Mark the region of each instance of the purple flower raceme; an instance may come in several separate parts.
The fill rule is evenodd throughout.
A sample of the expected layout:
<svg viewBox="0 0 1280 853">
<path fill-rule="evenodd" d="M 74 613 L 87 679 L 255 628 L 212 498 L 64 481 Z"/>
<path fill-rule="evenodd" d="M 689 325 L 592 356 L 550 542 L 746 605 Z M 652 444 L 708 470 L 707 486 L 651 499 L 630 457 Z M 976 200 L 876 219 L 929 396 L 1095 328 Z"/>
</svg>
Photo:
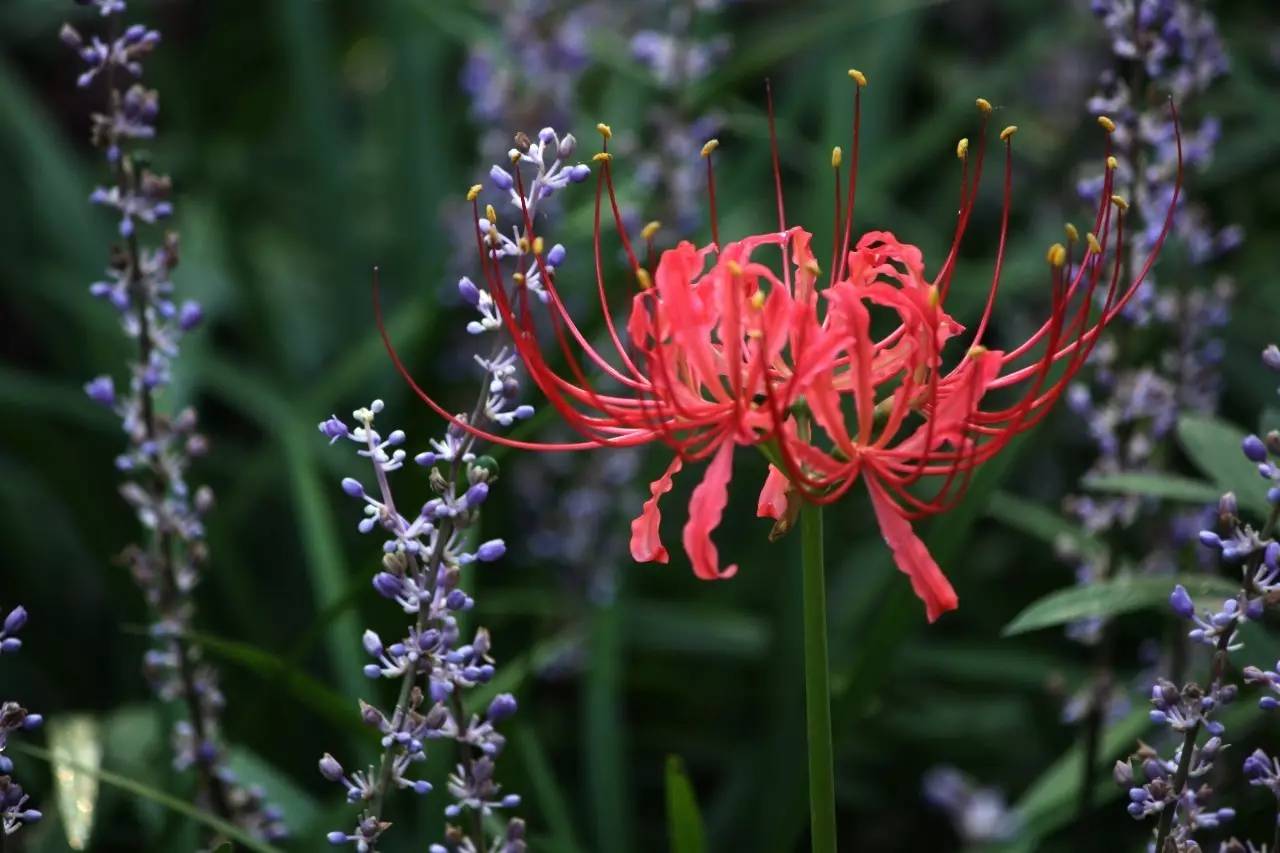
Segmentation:
<svg viewBox="0 0 1280 853">
<path fill-rule="evenodd" d="M 1211 649 L 1210 677 L 1206 686 L 1191 681 L 1180 685 L 1159 678 L 1151 688 L 1152 721 L 1173 731 L 1181 743 L 1168 759 L 1146 744 L 1127 761 L 1116 762 L 1116 781 L 1129 790 L 1128 810 L 1137 820 L 1157 815 L 1155 850 L 1199 851 L 1194 835 L 1202 830 L 1211 830 L 1235 816 L 1233 808 L 1212 806 L 1214 791 L 1206 778 L 1224 748 L 1225 727 L 1219 717 L 1221 709 L 1238 697 L 1239 686 L 1227 680 L 1229 656 L 1242 647 L 1238 630 L 1243 623 L 1261 621 L 1267 609 L 1280 599 L 1280 542 L 1275 537 L 1280 508 L 1274 504 L 1263 528 L 1257 531 L 1239 517 L 1236 496 L 1228 492 L 1219 503 L 1216 528 L 1199 532 L 1200 546 L 1216 555 L 1221 564 L 1238 573 L 1242 583 L 1239 592 L 1213 608 L 1199 608 L 1184 586 L 1176 584 L 1169 598 L 1171 611 L 1192 624 L 1187 638 Z M 1280 478 L 1273 461 L 1280 453 L 1280 436 L 1272 432 L 1265 440 L 1251 435 L 1242 442 L 1242 454 L 1257 466 L 1268 483 Z M 1259 750 L 1244 759 L 1244 774 L 1251 784 L 1266 787 L 1280 798 L 1280 782 L 1275 761 Z M 1258 703 L 1266 711 L 1280 707 L 1273 693 L 1280 693 L 1280 663 L 1274 672 L 1247 665 L 1242 671 L 1244 681 L 1268 688 Z M 1224 852 L 1256 849 L 1233 839 L 1222 846 Z M 1202 732 L 1208 737 L 1202 744 L 1197 739 Z"/>
<path fill-rule="evenodd" d="M 1233 286 L 1229 279 L 1209 273 L 1209 264 L 1240 243 L 1240 228 L 1213 229 L 1205 211 L 1186 199 L 1194 196 L 1194 186 L 1179 195 L 1174 231 L 1192 263 L 1169 267 L 1163 276 L 1149 275 L 1123 316 L 1129 327 L 1101 340 L 1091 355 L 1092 380 L 1076 382 L 1067 394 L 1070 407 L 1084 422 L 1097 455 L 1084 477 L 1159 471 L 1171 454 L 1164 452 L 1181 413 L 1211 412 L 1217 409 L 1221 383 L 1222 334 L 1229 317 Z M 1178 176 L 1179 152 L 1169 128 L 1167 99 L 1171 97 L 1183 116 L 1227 67 L 1212 15 L 1194 0 L 1093 0 L 1092 7 L 1107 35 L 1114 60 L 1086 105 L 1092 115 L 1108 115 L 1116 153 L 1115 180 L 1132 202 L 1127 223 L 1134 233 L 1127 265 L 1141 264 L 1159 231 Z M 1212 513 L 1212 508 L 1170 509 L 1148 495 L 1087 493 L 1069 496 L 1065 506 L 1091 538 L 1112 543 L 1134 543 L 1134 566 L 1141 573 L 1174 573 L 1180 553 Z M 1105 665 L 1098 666 L 1099 677 L 1087 682 L 1065 706 L 1063 719 L 1097 728 L 1124 713 L 1130 686 L 1116 684 Z M 1086 554 L 1065 543 L 1061 554 L 1075 565 L 1077 584 L 1087 585 L 1108 579 L 1113 567 L 1130 557 L 1103 548 Z M 1211 158 L 1219 125 L 1211 116 L 1197 124 L 1182 120 L 1183 160 L 1193 169 L 1203 168 Z M 1090 618 L 1070 624 L 1067 635 L 1085 645 L 1101 645 L 1106 635 L 1106 619 Z M 1077 188 L 1083 198 L 1095 200 L 1103 184 L 1092 166 Z M 1146 361 L 1133 361 L 1134 346 L 1121 347 L 1120 339 L 1149 341 L 1143 351 L 1158 354 Z M 1140 520 L 1150 535 L 1138 535 L 1134 529 Z M 1102 648 L 1099 661 L 1109 658 Z"/>
<path fill-rule="evenodd" d="M 425 796 L 435 788 L 413 771 L 426 758 L 428 741 L 453 742 L 459 757 L 444 786 L 450 801 L 443 811 L 448 821 L 445 838 L 429 847 L 431 853 L 525 853 L 524 822 L 514 817 L 492 838 L 487 828 L 495 812 L 519 806 L 519 795 L 505 793 L 495 779 L 495 764 L 506 742 L 495 726 L 515 714 L 518 702 L 511 694 L 497 694 L 484 706 L 471 707 L 471 698 L 494 679 L 490 633 L 482 626 L 465 638 L 457 615 L 474 609 L 477 602 L 461 587 L 464 566 L 501 560 L 507 548 L 502 538 L 474 541 L 472 534 L 499 474 L 495 460 L 477 454 L 476 437 L 453 423 L 410 461 L 426 471 L 433 497 L 419 507 L 407 508 L 396 503 L 391 476 L 410 462 L 404 431 L 380 432 L 374 424 L 384 405 L 379 399 L 352 413 L 353 426 L 332 415 L 317 427 L 331 444 L 346 438 L 372 466 L 372 485 L 348 477 L 340 483 L 343 493 L 364 505 L 359 531 L 383 537 L 381 564 L 371 581 L 376 593 L 398 605 L 411 619 L 402 636 L 389 641 L 368 630 L 360 640 L 370 661 L 363 669 L 369 679 L 398 681 L 400 688 L 394 705 L 385 710 L 361 701 L 361 719 L 381 736 L 381 757 L 367 768 L 348 772 L 333 755 L 325 754 L 318 763 L 321 776 L 343 787 L 350 802 L 362 805 L 353 829 L 329 832 L 328 842 L 369 852 L 391 824 L 383 818 L 388 795 L 400 789 Z M 534 141 L 524 137 L 509 153 L 507 166 L 493 166 L 489 181 L 521 212 L 526 203 L 531 220 L 544 200 L 590 174 L 587 166 L 569 163 L 576 141 L 545 127 Z M 534 414 L 532 407 L 521 403 L 515 358 L 504 345 L 493 344 L 486 355 L 474 357 L 482 375 L 475 408 L 457 419 L 488 429 L 505 428 Z M 496 227 L 497 212 L 489 205 L 479 226 L 492 238 L 489 249 L 495 262 L 504 260 L 525 271 L 524 287 L 538 298 L 548 298 L 522 227 L 505 236 Z M 488 294 L 463 277 L 457 285 L 464 302 L 481 316 L 467 326 L 470 334 L 482 336 L 501 328 L 502 322 Z M 513 190 L 515 168 L 533 173 L 521 176 L 528 200 Z M 565 258 L 562 246 L 547 252 L 558 256 L 552 268 Z M 481 189 L 477 185 L 468 194 L 473 201 Z"/>
<path fill-rule="evenodd" d="M 40 715 L 29 711 L 17 702 L 7 700 L 0 703 L 0 833 L 5 837 L 13 835 L 25 825 L 39 821 L 43 814 L 38 810 L 29 806 L 29 798 L 19 783 L 12 778 L 14 768 L 12 761 L 5 753 L 11 732 L 36 730 L 44 720 Z M 27 622 L 28 614 L 24 607 L 16 606 L 8 613 L 0 627 L 0 654 L 13 654 L 20 650 L 22 642 L 16 635 Z"/>
<path fill-rule="evenodd" d="M 76 85 L 101 92 L 104 104 L 93 112 L 91 141 L 105 156 L 111 181 L 93 191 L 89 201 L 116 211 L 121 244 L 112 247 L 106 277 L 90 286 L 90 294 L 107 302 L 118 314 L 123 332 L 138 352 L 122 388 L 110 375 L 97 376 L 84 385 L 89 400 L 114 412 L 120 418 L 128 447 L 114 462 L 126 478 L 120 490 L 146 532 L 146 544 L 128 546 L 123 556 L 152 611 L 151 648 L 144 657 L 144 671 L 158 698 L 183 704 L 186 717 L 175 724 L 172 738 L 175 767 L 196 769 L 202 805 L 261 839 L 273 840 L 286 835 L 280 812 L 266 803 L 260 788 L 240 784 L 228 765 L 218 732 L 224 701 L 214 669 L 202 660 L 200 650 L 189 641 L 195 609 L 192 595 L 207 557 L 203 519 L 214 503 L 208 486 L 192 487 L 185 477 L 192 460 L 207 450 L 194 409 L 166 412 L 162 398 L 184 335 L 199 325 L 203 313 L 195 301 L 176 302 L 170 276 L 179 259 L 177 234 L 169 232 L 150 242 L 144 229 L 172 216 L 169 177 L 155 173 L 135 155 L 134 144 L 154 138 L 159 106 L 157 93 L 142 86 L 143 60 L 162 41 L 159 32 L 138 24 L 120 29 L 117 17 L 125 3 L 92 0 L 116 36 L 84 36 L 68 23 L 59 38 L 76 52 L 84 67 Z"/>
</svg>

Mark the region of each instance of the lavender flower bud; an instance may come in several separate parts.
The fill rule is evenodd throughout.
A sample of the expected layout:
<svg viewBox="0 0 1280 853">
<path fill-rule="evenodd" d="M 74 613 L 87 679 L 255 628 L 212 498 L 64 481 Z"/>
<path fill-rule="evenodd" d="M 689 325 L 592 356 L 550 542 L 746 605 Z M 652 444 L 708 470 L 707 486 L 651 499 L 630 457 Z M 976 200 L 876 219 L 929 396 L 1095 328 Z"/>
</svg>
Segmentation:
<svg viewBox="0 0 1280 853">
<path fill-rule="evenodd" d="M 4 633 L 13 634 L 20 630 L 26 624 L 28 617 L 27 611 L 20 605 L 13 608 L 4 620 L 3 627 Z"/>
<path fill-rule="evenodd" d="M 478 482 L 471 486 L 464 495 L 464 501 L 469 508 L 475 508 L 482 504 L 488 496 L 489 492 L 489 486 L 484 482 Z"/>
<path fill-rule="evenodd" d="M 495 539 L 484 542 L 476 551 L 476 558 L 483 562 L 491 562 L 500 559 L 505 553 L 505 542 L 501 539 Z"/>
<path fill-rule="evenodd" d="M 458 291 L 461 298 L 469 305 L 473 307 L 478 306 L 480 298 L 480 291 L 474 283 L 469 277 L 463 276 L 458 280 Z"/>
<path fill-rule="evenodd" d="M 556 243 L 547 254 L 547 266 L 554 269 L 564 263 L 565 249 L 562 244 Z"/>
<path fill-rule="evenodd" d="M 179 325 L 183 332 L 191 331 L 201 323 L 203 319 L 203 310 L 201 305 L 197 302 L 190 300 L 183 303 L 179 312 Z"/>
<path fill-rule="evenodd" d="M 1193 601 L 1183 585 L 1179 584 L 1175 587 L 1170 597 L 1169 602 L 1171 607 L 1176 614 L 1185 619 L 1189 619 L 1194 616 L 1195 610 Z"/>
<path fill-rule="evenodd" d="M 1274 371 L 1280 372 L 1280 347 L 1274 344 L 1266 346 L 1262 354 L 1262 360 L 1265 366 Z"/>
<path fill-rule="evenodd" d="M 1258 463 L 1264 463 L 1267 459 L 1267 450 L 1261 439 L 1255 435 L 1249 435 L 1242 442 L 1242 449 L 1246 457 L 1251 461 Z"/>
<path fill-rule="evenodd" d="M 363 497 L 365 493 L 362 484 L 353 478 L 348 477 L 341 480 L 341 485 L 344 492 L 350 496 L 358 498 Z"/>
<path fill-rule="evenodd" d="M 569 177 L 571 182 L 578 183 L 586 180 L 591 174 L 590 168 L 584 164 L 578 164 L 569 169 Z"/>
<path fill-rule="evenodd" d="M 511 174 L 496 164 L 491 167 L 489 174 L 491 181 L 496 188 L 502 191 L 507 191 L 512 189 L 514 185 L 514 180 Z"/>
<path fill-rule="evenodd" d="M 487 717 L 490 722 L 499 722 L 510 717 L 517 712 L 517 701 L 511 693 L 503 693 L 494 697 L 487 710 Z"/>
<path fill-rule="evenodd" d="M 338 760 L 326 752 L 320 760 L 320 775 L 332 782 L 336 782 L 342 779 L 342 765 L 338 763 Z"/>
<path fill-rule="evenodd" d="M 116 399 L 115 394 L 114 382 L 110 376 L 103 375 L 95 378 L 84 385 L 84 389 L 90 400 L 100 405 L 109 407 L 114 405 Z"/>
</svg>

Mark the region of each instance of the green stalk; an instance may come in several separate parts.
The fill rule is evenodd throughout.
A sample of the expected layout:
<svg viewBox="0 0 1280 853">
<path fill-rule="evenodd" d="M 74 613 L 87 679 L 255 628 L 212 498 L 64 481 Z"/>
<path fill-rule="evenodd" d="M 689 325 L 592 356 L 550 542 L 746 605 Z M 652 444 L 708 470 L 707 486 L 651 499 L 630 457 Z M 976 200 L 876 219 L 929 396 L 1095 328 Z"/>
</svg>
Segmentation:
<svg viewBox="0 0 1280 853">
<path fill-rule="evenodd" d="M 813 853 L 836 853 L 836 821 L 826 613 L 822 507 L 806 503 L 800 511 L 802 550 L 807 748 L 812 849 Z"/>
</svg>

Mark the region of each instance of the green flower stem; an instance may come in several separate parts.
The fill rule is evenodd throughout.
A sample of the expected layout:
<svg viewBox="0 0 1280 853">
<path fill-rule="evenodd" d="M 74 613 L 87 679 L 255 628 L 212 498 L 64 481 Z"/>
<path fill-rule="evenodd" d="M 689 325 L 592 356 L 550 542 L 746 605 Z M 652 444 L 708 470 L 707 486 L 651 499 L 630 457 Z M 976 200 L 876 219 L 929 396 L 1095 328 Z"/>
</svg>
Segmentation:
<svg viewBox="0 0 1280 853">
<path fill-rule="evenodd" d="M 806 503 L 800 512 L 802 549 L 807 747 L 812 853 L 836 853 L 836 823 L 825 588 L 822 510 L 820 506 Z"/>
</svg>

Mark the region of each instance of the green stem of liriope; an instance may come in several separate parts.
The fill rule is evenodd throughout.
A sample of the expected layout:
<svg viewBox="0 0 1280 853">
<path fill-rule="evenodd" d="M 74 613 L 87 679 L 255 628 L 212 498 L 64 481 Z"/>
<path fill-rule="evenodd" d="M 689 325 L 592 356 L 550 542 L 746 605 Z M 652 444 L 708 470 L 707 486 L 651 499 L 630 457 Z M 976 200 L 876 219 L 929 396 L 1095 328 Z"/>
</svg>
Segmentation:
<svg viewBox="0 0 1280 853">
<path fill-rule="evenodd" d="M 833 853 L 837 850 L 833 752 L 830 701 L 823 539 L 822 507 L 814 504 L 805 504 L 800 513 L 801 518 L 807 747 L 812 849 L 813 853 Z"/>
</svg>

